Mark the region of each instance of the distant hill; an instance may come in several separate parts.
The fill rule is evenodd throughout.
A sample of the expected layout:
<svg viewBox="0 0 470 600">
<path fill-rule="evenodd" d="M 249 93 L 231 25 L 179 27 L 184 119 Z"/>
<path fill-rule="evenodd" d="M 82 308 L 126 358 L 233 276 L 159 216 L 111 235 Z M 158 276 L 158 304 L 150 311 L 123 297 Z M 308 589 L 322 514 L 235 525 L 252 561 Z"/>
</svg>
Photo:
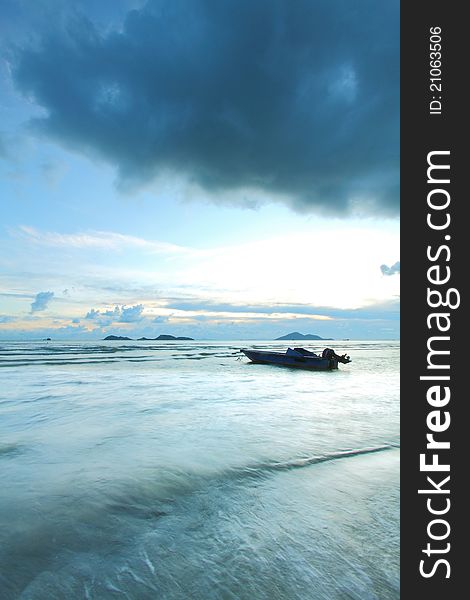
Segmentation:
<svg viewBox="0 0 470 600">
<path fill-rule="evenodd" d="M 103 339 L 106 341 L 127 340 L 132 340 L 132 338 L 124 336 L 109 335 Z"/>
<path fill-rule="evenodd" d="M 334 338 L 323 338 L 317 335 L 313 334 L 304 334 L 297 332 L 293 332 L 275 339 L 278 340 L 331 340 Z"/>
<path fill-rule="evenodd" d="M 190 337 L 185 337 L 183 336 L 177 337 L 170 335 L 162 334 L 155 338 L 140 337 L 138 341 L 148 341 L 169 340 L 179 340 L 194 341 L 194 339 Z"/>
</svg>

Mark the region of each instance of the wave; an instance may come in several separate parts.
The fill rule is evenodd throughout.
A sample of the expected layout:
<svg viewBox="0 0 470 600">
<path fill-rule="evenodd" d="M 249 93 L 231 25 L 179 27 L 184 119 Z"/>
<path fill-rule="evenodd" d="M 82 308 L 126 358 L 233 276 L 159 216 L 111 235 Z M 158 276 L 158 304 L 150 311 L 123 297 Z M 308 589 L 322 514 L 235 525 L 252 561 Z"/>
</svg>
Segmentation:
<svg viewBox="0 0 470 600">
<path fill-rule="evenodd" d="M 0 444 L 0 457 L 13 457 L 21 453 L 23 449 L 21 445 L 20 444 L 16 444 L 12 443 L 14 444 Z"/>
<path fill-rule="evenodd" d="M 267 463 L 261 464 L 253 467 L 249 467 L 249 472 L 254 469 L 254 472 L 263 471 L 280 471 L 289 470 L 306 467 L 325 462 L 334 461 L 346 458 L 351 458 L 362 455 L 381 452 L 399 448 L 399 444 L 387 444 L 385 445 L 340 451 L 321 455 L 308 456 L 288 461 Z"/>
<path fill-rule="evenodd" d="M 66 365 L 103 364 L 127 362 L 187 361 L 198 361 L 206 359 L 223 358 L 233 358 L 233 353 L 227 353 L 222 351 L 209 353 L 203 353 L 195 352 L 191 353 L 185 352 L 165 356 L 161 354 L 155 354 L 153 348 L 149 348 L 147 354 L 131 354 L 129 348 L 123 348 L 122 353 L 116 354 L 114 348 L 109 355 L 101 351 L 97 352 L 93 351 L 87 352 L 84 348 L 74 354 L 68 351 L 60 352 L 56 352 L 55 355 L 42 352 L 32 353 L 28 354 L 24 353 L 0 354 L 0 367 L 17 367 L 51 365 Z M 174 347 L 170 350 L 174 351 Z"/>
<path fill-rule="evenodd" d="M 116 514 L 123 514 L 138 519 L 159 519 L 173 513 L 173 503 L 202 491 L 207 491 L 211 488 L 220 488 L 228 485 L 236 487 L 246 485 L 253 480 L 264 480 L 279 473 L 296 469 L 310 467 L 318 464 L 382 452 L 401 448 L 399 444 L 390 443 L 385 445 L 344 450 L 320 455 L 314 455 L 282 461 L 273 461 L 254 463 L 248 465 L 230 468 L 225 470 L 205 475 L 178 470 L 173 472 L 167 472 L 163 479 L 155 479 L 152 485 L 148 480 L 139 482 L 134 481 L 131 487 L 124 485 L 120 493 L 116 494 L 106 507 L 108 512 Z"/>
</svg>

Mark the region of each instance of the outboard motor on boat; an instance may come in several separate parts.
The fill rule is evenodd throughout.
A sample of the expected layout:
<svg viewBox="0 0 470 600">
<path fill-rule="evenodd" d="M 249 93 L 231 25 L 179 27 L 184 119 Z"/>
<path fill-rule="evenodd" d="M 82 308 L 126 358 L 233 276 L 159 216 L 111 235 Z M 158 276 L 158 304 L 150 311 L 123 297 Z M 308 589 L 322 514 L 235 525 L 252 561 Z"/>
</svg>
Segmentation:
<svg viewBox="0 0 470 600">
<path fill-rule="evenodd" d="M 335 364 L 335 354 L 333 350 L 329 348 L 325 348 L 322 353 L 322 358 L 327 359 L 329 362 L 329 368 L 332 369 L 336 368 L 338 364 Z"/>
<path fill-rule="evenodd" d="M 331 361 L 331 360 L 335 360 L 338 362 L 345 364 L 346 364 L 352 361 L 351 360 L 349 356 L 345 354 L 343 355 L 337 355 L 332 348 L 325 348 L 322 353 L 322 357 L 327 359 Z"/>
</svg>

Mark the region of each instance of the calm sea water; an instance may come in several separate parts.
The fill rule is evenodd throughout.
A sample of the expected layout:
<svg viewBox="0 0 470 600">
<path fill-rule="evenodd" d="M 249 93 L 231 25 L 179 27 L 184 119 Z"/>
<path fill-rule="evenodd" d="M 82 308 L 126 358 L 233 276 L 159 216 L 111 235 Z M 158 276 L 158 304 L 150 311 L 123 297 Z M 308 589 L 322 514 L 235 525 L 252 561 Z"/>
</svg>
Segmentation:
<svg viewBox="0 0 470 600">
<path fill-rule="evenodd" d="M 285 342 L 184 342 L 0 343 L 0 599 L 9 599 L 252 600 L 398 599 L 399 593 L 399 348 L 398 342 L 329 342 L 338 352 L 351 354 L 352 362 L 335 372 L 318 373 L 250 363 L 238 354 L 241 346 L 286 350 Z M 321 351 L 320 345 L 306 344 L 308 348 Z"/>
</svg>

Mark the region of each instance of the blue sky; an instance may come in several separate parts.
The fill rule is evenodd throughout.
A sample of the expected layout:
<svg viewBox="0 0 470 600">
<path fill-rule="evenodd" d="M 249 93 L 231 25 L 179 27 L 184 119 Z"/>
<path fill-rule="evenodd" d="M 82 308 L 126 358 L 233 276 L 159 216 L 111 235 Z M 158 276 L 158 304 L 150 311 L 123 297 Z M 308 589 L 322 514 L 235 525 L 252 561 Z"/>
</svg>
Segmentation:
<svg viewBox="0 0 470 600">
<path fill-rule="evenodd" d="M 398 4 L 363 1 L 222 1 L 75 2 L 44 0 L 33 2 L 3 2 L 0 125 L 0 338 L 98 339 L 111 332 L 136 337 L 170 333 L 204 339 L 270 339 L 294 330 L 338 338 L 397 338 L 399 334 L 399 208 Z"/>
</svg>

